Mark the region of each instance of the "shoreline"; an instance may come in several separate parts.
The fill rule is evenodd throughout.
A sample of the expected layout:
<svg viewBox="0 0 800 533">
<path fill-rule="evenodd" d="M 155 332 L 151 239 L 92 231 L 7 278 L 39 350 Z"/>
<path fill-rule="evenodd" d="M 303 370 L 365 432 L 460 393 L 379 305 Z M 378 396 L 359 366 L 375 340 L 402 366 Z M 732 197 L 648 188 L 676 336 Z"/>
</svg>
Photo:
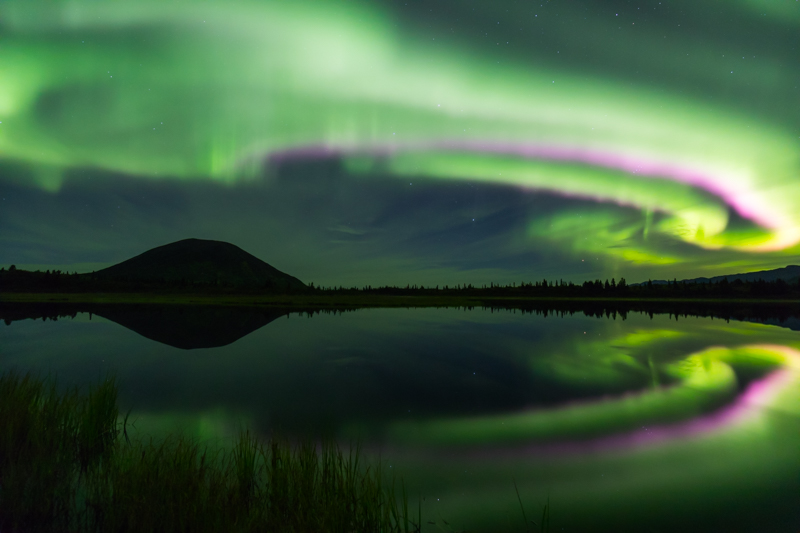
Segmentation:
<svg viewBox="0 0 800 533">
<path fill-rule="evenodd" d="M 680 304 L 786 306 L 800 306 L 800 300 L 791 299 L 721 298 L 691 298 L 563 297 L 474 295 L 393 295 L 371 294 L 296 294 L 264 295 L 224 294 L 88 293 L 0 293 L 0 304 L 29 303 L 53 304 L 64 303 L 87 304 L 144 304 L 251 307 L 308 308 L 374 308 L 415 307 L 518 307 L 527 304 L 561 303 L 566 304 L 634 304 L 639 305 Z"/>
</svg>

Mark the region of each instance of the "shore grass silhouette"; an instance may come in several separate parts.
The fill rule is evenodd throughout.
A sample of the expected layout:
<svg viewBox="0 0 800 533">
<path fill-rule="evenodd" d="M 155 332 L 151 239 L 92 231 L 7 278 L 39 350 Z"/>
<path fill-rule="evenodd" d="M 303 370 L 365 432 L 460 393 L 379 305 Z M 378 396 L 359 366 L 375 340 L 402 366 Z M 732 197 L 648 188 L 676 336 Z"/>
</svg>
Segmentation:
<svg viewBox="0 0 800 533">
<path fill-rule="evenodd" d="M 129 437 L 126 416 L 120 423 L 115 380 L 107 379 L 83 394 L 75 388 L 60 392 L 55 381 L 11 372 L 0 376 L 0 531 L 180 531 L 373 532 L 402 533 L 419 530 L 421 517 L 409 515 L 405 490 L 396 494 L 394 481 L 385 478 L 380 465 L 366 465 L 357 446 L 345 452 L 330 440 L 319 446 L 309 441 L 294 445 L 278 437 L 264 442 L 248 431 L 242 431 L 230 449 L 213 449 L 181 435 L 159 440 Z"/>
</svg>

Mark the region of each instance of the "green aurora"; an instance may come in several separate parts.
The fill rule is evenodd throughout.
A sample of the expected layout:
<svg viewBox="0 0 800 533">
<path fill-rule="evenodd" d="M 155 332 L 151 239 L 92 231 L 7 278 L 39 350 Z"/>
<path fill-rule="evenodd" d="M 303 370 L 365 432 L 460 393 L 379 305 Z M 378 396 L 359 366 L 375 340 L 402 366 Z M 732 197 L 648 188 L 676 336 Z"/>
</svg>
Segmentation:
<svg viewBox="0 0 800 533">
<path fill-rule="evenodd" d="M 32 221 L 30 205 L 5 206 L 0 225 L 1 263 L 87 268 L 142 251 L 132 246 L 189 236 L 211 236 L 250 247 L 258 256 L 290 266 L 305 281 L 328 283 L 481 283 L 556 272 L 579 281 L 590 276 L 673 277 L 786 266 L 800 254 L 800 118 L 796 39 L 800 8 L 790 3 L 744 1 L 725 4 L 679 2 L 566 6 L 437 2 L 427 15 L 422 5 L 275 1 L 199 2 L 6 1 L 0 5 L 0 182 L 4 195 L 26 198 L 48 214 Z M 317 185 L 315 162 L 340 161 L 339 192 L 353 197 L 362 219 L 358 225 L 341 205 L 306 225 L 308 207 L 295 190 L 285 193 L 280 221 L 272 208 L 236 204 L 237 190 L 277 197 L 274 190 L 259 190 L 289 165 L 299 166 L 307 189 Z M 461 184 L 501 191 L 508 197 L 552 197 L 552 210 L 526 205 L 511 213 L 473 201 L 473 219 L 516 218 L 478 236 L 415 206 L 421 199 L 404 189 L 398 204 L 398 184 L 428 187 L 428 195 L 440 197 Z M 169 189 L 182 198 L 167 231 L 154 231 L 148 205 L 99 235 L 97 218 L 71 215 L 75 189 L 99 202 L 117 203 L 119 184 L 151 193 Z M 61 235 L 56 214 L 68 219 L 73 233 L 93 232 L 92 246 Z M 195 192 L 226 200 L 227 209 L 204 214 Z M 310 252 L 297 251 L 296 242 L 311 247 L 329 261 L 327 271 L 307 265 Z M 434 255 L 424 242 L 427 230 L 445 234 L 447 243 Z M 379 226 L 387 211 L 404 210 L 411 214 L 394 226 Z M 279 228 L 292 246 L 260 237 Z M 101 254 L 118 242 L 124 227 L 129 248 Z M 368 235 L 372 246 L 358 247 L 353 236 Z M 397 225 L 418 228 L 404 235 Z M 454 210 L 452 219 L 470 215 Z"/>
</svg>

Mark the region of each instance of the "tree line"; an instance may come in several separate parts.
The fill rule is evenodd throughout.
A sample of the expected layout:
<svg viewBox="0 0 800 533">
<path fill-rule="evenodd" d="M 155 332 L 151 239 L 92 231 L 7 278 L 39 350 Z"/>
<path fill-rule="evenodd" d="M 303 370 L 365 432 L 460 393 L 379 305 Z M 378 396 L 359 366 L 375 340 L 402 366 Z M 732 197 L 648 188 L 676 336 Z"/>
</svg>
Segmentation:
<svg viewBox="0 0 800 533">
<path fill-rule="evenodd" d="M 317 286 L 310 282 L 304 291 L 291 291 L 313 294 L 362 294 L 396 296 L 424 296 L 571 298 L 636 298 L 721 299 L 738 298 L 800 299 L 800 279 L 789 282 L 783 280 L 767 281 L 762 279 L 751 281 L 737 279 L 731 282 L 726 278 L 716 282 L 692 282 L 672 280 L 667 282 L 628 284 L 625 278 L 597 279 L 579 284 L 561 279 L 551 280 L 513 282 L 505 285 L 494 283 L 478 286 L 471 284 L 439 285 L 409 284 L 405 286 Z M 243 294 L 289 292 L 279 287 L 193 283 L 182 280 L 149 282 L 97 279 L 91 274 L 68 273 L 57 270 L 37 271 L 33 272 L 19 269 L 12 265 L 8 269 L 0 268 L 0 292 L 140 292 L 168 290 L 181 293 L 231 292 Z"/>
<path fill-rule="evenodd" d="M 374 287 L 370 285 L 359 287 L 327 286 L 319 287 L 309 284 L 311 290 L 322 293 L 357 293 L 387 295 L 430 295 L 513 297 L 600 298 L 701 298 L 707 299 L 722 298 L 800 298 L 800 279 L 791 283 L 784 280 L 768 281 L 762 280 L 744 281 L 740 279 L 730 282 L 726 278 L 718 282 L 690 282 L 673 280 L 662 283 L 653 283 L 651 279 L 646 283 L 630 285 L 624 278 L 604 280 L 597 279 L 578 284 L 560 279 L 525 282 L 502 285 L 493 283 L 477 287 L 471 284 L 443 285 L 426 285 L 386 286 Z"/>
</svg>

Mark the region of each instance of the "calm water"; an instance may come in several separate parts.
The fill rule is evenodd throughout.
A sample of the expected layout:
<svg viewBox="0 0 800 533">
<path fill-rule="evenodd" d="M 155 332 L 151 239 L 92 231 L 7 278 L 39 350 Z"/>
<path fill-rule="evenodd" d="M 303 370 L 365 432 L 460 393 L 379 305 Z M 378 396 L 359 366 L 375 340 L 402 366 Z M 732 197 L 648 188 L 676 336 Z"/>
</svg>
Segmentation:
<svg viewBox="0 0 800 533">
<path fill-rule="evenodd" d="M 529 519 L 538 520 L 544 502 L 551 501 L 551 531 L 798 531 L 800 517 L 800 332 L 775 326 L 697 318 L 675 320 L 663 315 L 628 314 L 627 319 L 539 316 L 518 312 L 446 309 L 381 309 L 309 316 L 230 310 L 186 311 L 174 308 L 134 313 L 108 311 L 55 321 L 19 320 L 0 326 L 0 368 L 52 373 L 64 384 L 90 384 L 111 371 L 118 377 L 122 409 L 132 408 L 138 430 L 150 433 L 181 430 L 205 439 L 225 439 L 244 425 L 263 433 L 326 434 L 345 440 L 358 439 L 404 480 L 414 500 L 421 494 L 427 530 L 525 531 L 514 487 L 516 481 Z"/>
</svg>

